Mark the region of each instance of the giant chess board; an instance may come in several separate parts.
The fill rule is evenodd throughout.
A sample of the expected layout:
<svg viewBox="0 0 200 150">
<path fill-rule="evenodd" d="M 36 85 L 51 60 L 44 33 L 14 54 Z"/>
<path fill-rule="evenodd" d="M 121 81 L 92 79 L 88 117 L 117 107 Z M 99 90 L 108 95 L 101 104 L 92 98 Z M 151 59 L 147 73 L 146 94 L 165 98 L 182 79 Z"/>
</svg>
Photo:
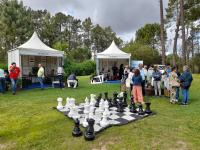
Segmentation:
<svg viewBox="0 0 200 150">
<path fill-rule="evenodd" d="M 93 119 L 95 120 L 94 129 L 95 133 L 97 133 L 109 127 L 114 126 L 118 126 L 127 124 L 133 121 L 137 121 L 138 120 L 149 116 L 155 113 L 148 114 L 140 115 L 138 113 L 134 113 L 130 112 L 130 111 L 129 107 L 125 107 L 124 110 L 124 112 L 117 112 L 117 108 L 115 107 L 111 107 L 110 109 L 109 107 L 110 114 L 107 119 L 108 119 L 108 123 L 109 122 L 107 126 L 103 127 L 100 124 L 101 118 L 102 120 L 102 116 L 96 115 L 94 113 L 94 115 Z M 82 103 L 77 106 L 79 117 L 80 124 L 83 126 L 83 124 L 85 116 L 84 111 L 84 107 L 85 103 Z M 56 109 L 61 112 L 66 116 L 72 119 L 74 118 L 72 117 L 70 117 L 69 114 L 69 110 L 66 110 L 64 106 L 62 109 Z M 93 108 L 95 109 L 95 110 L 99 108 L 97 107 Z M 137 109 L 138 111 L 138 108 Z"/>
</svg>

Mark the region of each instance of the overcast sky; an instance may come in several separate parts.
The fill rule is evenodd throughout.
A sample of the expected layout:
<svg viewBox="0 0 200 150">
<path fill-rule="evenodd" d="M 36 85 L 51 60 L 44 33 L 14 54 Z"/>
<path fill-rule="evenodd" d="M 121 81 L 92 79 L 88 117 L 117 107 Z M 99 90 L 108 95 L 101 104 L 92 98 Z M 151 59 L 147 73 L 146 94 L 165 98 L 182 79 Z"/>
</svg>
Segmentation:
<svg viewBox="0 0 200 150">
<path fill-rule="evenodd" d="M 102 26 L 111 26 L 114 31 L 124 40 L 127 41 L 133 38 L 135 31 L 144 25 L 144 24 L 149 23 L 159 22 L 160 19 L 159 14 L 159 0 L 23 0 L 25 6 L 29 6 L 33 9 L 46 9 L 52 13 L 61 12 L 66 13 L 64 14 L 69 14 L 75 17 L 83 20 L 85 18 L 90 17 L 95 24 L 99 24 Z M 167 7 L 168 0 L 164 0 L 164 7 Z"/>
</svg>

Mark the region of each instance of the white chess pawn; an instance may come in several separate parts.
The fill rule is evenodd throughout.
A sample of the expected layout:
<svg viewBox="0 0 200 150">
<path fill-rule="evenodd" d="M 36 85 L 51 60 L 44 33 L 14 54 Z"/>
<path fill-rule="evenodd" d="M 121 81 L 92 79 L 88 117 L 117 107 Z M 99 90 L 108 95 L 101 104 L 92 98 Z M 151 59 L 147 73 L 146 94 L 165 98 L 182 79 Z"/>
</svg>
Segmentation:
<svg viewBox="0 0 200 150">
<path fill-rule="evenodd" d="M 80 116 L 78 112 L 78 107 L 77 106 L 73 106 L 73 109 L 74 113 L 72 117 L 73 119 L 77 119 L 81 117 Z"/>
<path fill-rule="evenodd" d="M 62 102 L 64 100 L 60 97 L 58 98 L 57 99 L 58 104 L 57 107 L 58 110 L 64 109 L 63 108 Z"/>
<path fill-rule="evenodd" d="M 69 111 L 68 115 L 71 119 L 74 115 L 74 112 L 75 106 L 71 106 L 73 107 L 70 107 L 70 113 Z"/>
<path fill-rule="evenodd" d="M 102 114 L 104 111 L 104 101 L 105 100 L 101 99 L 99 105 L 99 110 Z"/>
<path fill-rule="evenodd" d="M 91 94 L 90 105 L 91 106 L 95 106 L 96 102 L 94 95 Z"/>
<path fill-rule="evenodd" d="M 92 106 L 90 107 L 89 118 L 95 119 L 94 118 L 94 107 Z"/>
<path fill-rule="evenodd" d="M 86 96 L 84 107 L 84 114 L 86 114 L 90 112 L 90 106 L 88 98 Z"/>
<path fill-rule="evenodd" d="M 70 107 L 76 106 L 75 105 L 75 99 L 74 98 L 70 98 Z"/>
<path fill-rule="evenodd" d="M 87 127 L 88 125 L 87 119 L 89 118 L 89 113 L 86 113 L 84 119 L 84 121 L 82 123 L 83 127 Z"/>
<path fill-rule="evenodd" d="M 69 97 L 66 98 L 65 110 L 68 111 L 69 109 Z"/>
<path fill-rule="evenodd" d="M 105 109 L 104 111 L 108 117 L 110 114 L 108 101 L 106 100 L 104 103 L 104 107 Z"/>
<path fill-rule="evenodd" d="M 105 111 L 103 114 L 103 117 L 101 121 L 100 120 L 100 125 L 101 127 L 105 127 L 109 125 L 108 117 Z"/>
</svg>

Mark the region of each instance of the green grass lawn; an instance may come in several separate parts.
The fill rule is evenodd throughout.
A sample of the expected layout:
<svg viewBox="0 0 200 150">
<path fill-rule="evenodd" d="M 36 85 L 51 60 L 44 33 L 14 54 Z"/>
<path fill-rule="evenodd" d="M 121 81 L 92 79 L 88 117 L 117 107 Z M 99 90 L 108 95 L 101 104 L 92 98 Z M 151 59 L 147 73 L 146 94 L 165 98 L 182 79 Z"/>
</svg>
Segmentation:
<svg viewBox="0 0 200 150">
<path fill-rule="evenodd" d="M 69 97 L 74 97 L 79 102 L 84 101 L 85 97 L 92 93 L 96 94 L 103 92 L 108 91 L 110 96 L 113 91 L 119 91 L 119 84 L 90 85 L 88 77 L 80 77 L 80 87 L 77 89 L 67 89 L 63 90 L 50 88 L 43 91 L 38 89 L 23 91 L 19 91 L 15 97 L 10 92 L 0 96 L 0 149 L 32 150 L 95 150 L 99 149 L 104 150 L 135 150 L 133 149 L 142 150 L 154 150 L 158 149 L 165 150 L 171 149 L 186 150 L 196 150 L 200 149 L 200 76 L 195 74 L 193 84 L 190 92 L 191 96 L 190 105 L 186 106 L 173 105 L 169 103 L 168 99 L 164 98 L 150 98 L 152 103 L 152 110 L 158 113 L 157 114 L 138 121 L 127 124 L 122 126 L 109 128 L 102 132 L 96 135 L 96 140 L 89 142 L 85 141 L 83 137 L 77 138 L 72 137 L 71 133 L 73 128 L 73 122 L 62 114 L 51 108 L 57 105 L 56 98 L 60 96 L 64 98 Z"/>
</svg>

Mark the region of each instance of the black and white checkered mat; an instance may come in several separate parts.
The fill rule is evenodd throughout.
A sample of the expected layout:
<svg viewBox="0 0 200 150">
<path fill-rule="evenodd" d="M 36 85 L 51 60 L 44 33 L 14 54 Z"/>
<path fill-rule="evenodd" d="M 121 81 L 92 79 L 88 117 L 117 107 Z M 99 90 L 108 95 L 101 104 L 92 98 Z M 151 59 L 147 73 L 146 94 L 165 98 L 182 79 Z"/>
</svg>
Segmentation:
<svg viewBox="0 0 200 150">
<path fill-rule="evenodd" d="M 112 107 L 108 109 L 110 110 L 110 116 L 108 117 L 109 125 L 105 127 L 101 127 L 100 124 L 100 122 L 101 118 L 95 115 L 93 119 L 95 120 L 94 129 L 95 132 L 97 133 L 105 129 L 106 128 L 113 126 L 122 125 L 129 123 L 133 121 L 137 121 L 138 120 L 149 116 L 155 114 L 155 113 L 140 115 L 137 114 L 139 113 L 134 113 L 130 112 L 129 108 L 128 107 L 124 108 L 124 112 L 121 113 L 116 111 L 117 109 L 116 107 Z M 83 122 L 85 117 L 85 114 L 83 113 L 84 109 L 84 103 L 80 103 L 82 104 L 78 105 L 78 113 L 80 116 L 79 120 L 81 125 L 82 125 Z M 68 115 L 69 111 L 66 111 L 64 107 L 63 109 L 59 110 L 58 111 L 62 112 L 64 115 L 70 118 Z M 96 107 L 95 109 L 97 109 Z"/>
</svg>

